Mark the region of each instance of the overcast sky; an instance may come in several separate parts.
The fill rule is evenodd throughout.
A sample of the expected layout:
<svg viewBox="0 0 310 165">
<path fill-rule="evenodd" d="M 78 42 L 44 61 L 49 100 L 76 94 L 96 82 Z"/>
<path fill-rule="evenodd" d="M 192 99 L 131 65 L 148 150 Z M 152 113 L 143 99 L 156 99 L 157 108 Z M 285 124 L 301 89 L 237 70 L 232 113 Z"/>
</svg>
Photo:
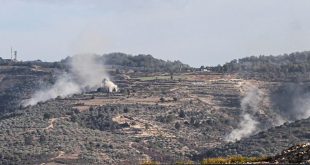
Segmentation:
<svg viewBox="0 0 310 165">
<path fill-rule="evenodd" d="M 222 64 L 233 59 L 254 55 L 275 55 L 297 51 L 310 50 L 310 0 L 0 0 L 0 57 L 5 58 L 10 58 L 10 46 L 18 51 L 21 60 L 32 60 L 41 59 L 45 61 L 55 61 L 79 53 L 96 53 L 101 54 L 113 52 L 122 52 L 132 54 L 150 54 L 157 58 L 168 60 L 180 60 L 193 66 Z"/>
</svg>

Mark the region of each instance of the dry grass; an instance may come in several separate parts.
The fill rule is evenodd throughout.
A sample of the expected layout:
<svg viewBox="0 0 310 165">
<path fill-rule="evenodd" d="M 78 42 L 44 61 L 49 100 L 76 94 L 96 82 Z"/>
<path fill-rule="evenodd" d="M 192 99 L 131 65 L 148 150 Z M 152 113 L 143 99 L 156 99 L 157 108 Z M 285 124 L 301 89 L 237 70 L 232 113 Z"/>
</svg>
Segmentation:
<svg viewBox="0 0 310 165">
<path fill-rule="evenodd" d="M 145 162 L 144 162 L 140 165 L 160 165 L 160 163 L 155 161 L 147 161 Z"/>
<path fill-rule="evenodd" d="M 192 161 L 179 161 L 174 164 L 178 165 L 192 165 L 196 164 Z"/>
<path fill-rule="evenodd" d="M 267 157 L 251 157 L 235 156 L 232 156 L 228 157 L 222 157 L 214 158 L 204 159 L 201 163 L 202 165 L 215 164 L 241 164 L 250 163 L 261 162 L 265 162 L 269 160 L 269 158 Z"/>
<path fill-rule="evenodd" d="M 177 165 L 194 165 L 194 162 L 190 161 L 179 161 L 173 164 Z M 140 165 L 160 165 L 161 163 L 160 162 L 152 161 L 147 161 L 145 162 L 144 162 Z"/>
</svg>

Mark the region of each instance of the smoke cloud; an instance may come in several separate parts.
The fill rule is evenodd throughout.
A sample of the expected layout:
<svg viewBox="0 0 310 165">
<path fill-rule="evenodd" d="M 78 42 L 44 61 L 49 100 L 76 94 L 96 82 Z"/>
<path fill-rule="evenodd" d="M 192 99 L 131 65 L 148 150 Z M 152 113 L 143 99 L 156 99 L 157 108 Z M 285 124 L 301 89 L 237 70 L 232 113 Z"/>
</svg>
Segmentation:
<svg viewBox="0 0 310 165">
<path fill-rule="evenodd" d="M 242 118 L 238 128 L 233 130 L 228 136 L 225 140 L 228 141 L 235 141 L 239 140 L 244 137 L 246 137 L 250 135 L 254 132 L 256 131 L 258 122 L 253 119 L 250 114 L 245 113 L 245 114 L 242 115 Z"/>
<path fill-rule="evenodd" d="M 260 113 L 259 106 L 259 105 L 262 100 L 262 91 L 259 90 L 256 86 L 249 84 L 246 87 L 245 93 L 246 93 L 245 97 L 242 99 L 241 104 L 241 111 L 242 109 L 241 116 L 241 120 L 238 126 L 239 127 L 235 129 L 224 139 L 229 142 L 233 142 L 237 140 L 239 140 L 244 137 L 247 137 L 251 135 L 255 132 L 258 131 L 257 125 L 260 123 L 254 119 L 254 114 L 256 113 Z"/>
<path fill-rule="evenodd" d="M 297 83 L 283 83 L 279 88 L 275 90 L 271 96 L 271 100 L 273 104 L 273 108 L 276 112 L 283 120 L 284 121 L 293 121 L 308 118 L 310 115 L 310 88 L 307 84 Z"/>
<path fill-rule="evenodd" d="M 55 84 L 49 88 L 40 90 L 34 93 L 33 97 L 31 99 L 23 101 L 24 106 L 37 104 L 38 102 L 42 102 L 59 97 L 67 97 L 79 93 L 83 92 L 96 90 L 97 88 L 102 87 L 106 88 L 110 91 L 115 90 L 117 91 L 117 85 L 110 81 L 102 63 L 100 63 L 99 56 L 93 55 L 77 55 L 69 58 L 68 63 L 70 68 L 68 73 L 64 73 L 58 77 Z M 102 83 L 104 79 L 105 83 Z"/>
<path fill-rule="evenodd" d="M 281 125 L 286 122 L 290 122 L 302 119 L 310 118 L 310 87 L 308 84 L 298 83 L 285 83 L 271 91 L 270 100 L 272 104 L 268 112 L 264 112 L 263 108 L 261 104 L 264 98 L 262 91 L 252 84 L 247 84 L 245 88 L 245 95 L 241 101 L 241 120 L 237 128 L 233 130 L 225 139 L 225 140 L 229 142 L 233 142 L 249 136 L 261 130 L 260 126 L 266 123 L 260 123 L 256 115 L 254 114 L 262 114 L 266 113 L 270 115 L 274 113 L 274 116 L 269 116 L 273 120 L 270 124 L 274 126 Z"/>
</svg>

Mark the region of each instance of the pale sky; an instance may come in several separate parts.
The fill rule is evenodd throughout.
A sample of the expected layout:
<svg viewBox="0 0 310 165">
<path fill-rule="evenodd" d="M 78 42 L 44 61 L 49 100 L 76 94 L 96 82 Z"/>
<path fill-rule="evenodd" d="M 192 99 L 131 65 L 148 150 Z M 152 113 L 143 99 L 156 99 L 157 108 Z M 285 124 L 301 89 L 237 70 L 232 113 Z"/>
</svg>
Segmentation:
<svg viewBox="0 0 310 165">
<path fill-rule="evenodd" d="M 0 0 L 0 58 L 10 58 L 10 46 L 18 51 L 21 60 L 31 60 L 56 61 L 69 56 L 80 53 L 94 53 L 103 54 L 113 52 L 122 52 L 132 54 L 150 54 L 157 58 L 168 60 L 178 60 L 194 66 L 223 64 L 233 59 L 254 55 L 275 55 L 300 51 L 310 50 L 310 0 Z"/>
</svg>

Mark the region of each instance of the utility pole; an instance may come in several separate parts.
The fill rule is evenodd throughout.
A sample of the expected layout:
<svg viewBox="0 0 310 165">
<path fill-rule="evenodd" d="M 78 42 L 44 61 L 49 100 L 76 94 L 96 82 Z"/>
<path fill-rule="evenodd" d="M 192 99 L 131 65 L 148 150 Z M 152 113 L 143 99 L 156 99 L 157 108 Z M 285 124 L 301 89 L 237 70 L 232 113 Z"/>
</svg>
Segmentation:
<svg viewBox="0 0 310 165">
<path fill-rule="evenodd" d="M 17 59 L 17 52 L 15 49 L 14 52 L 12 46 L 11 49 L 11 61 L 15 61 L 16 63 Z"/>
<path fill-rule="evenodd" d="M 14 54 L 14 61 L 17 61 L 17 51 L 15 49 Z"/>
</svg>

